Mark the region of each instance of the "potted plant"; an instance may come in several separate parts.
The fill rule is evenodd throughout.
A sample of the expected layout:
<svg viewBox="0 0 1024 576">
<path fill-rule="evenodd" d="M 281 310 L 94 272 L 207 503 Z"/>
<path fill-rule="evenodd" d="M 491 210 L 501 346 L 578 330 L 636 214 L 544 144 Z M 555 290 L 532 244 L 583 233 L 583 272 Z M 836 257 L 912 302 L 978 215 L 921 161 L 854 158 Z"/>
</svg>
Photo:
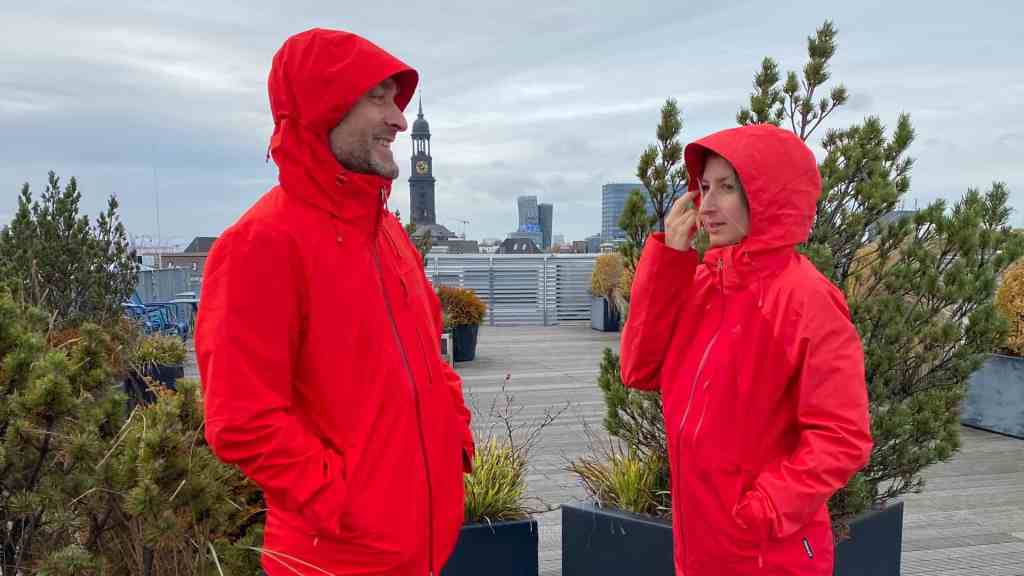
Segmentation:
<svg viewBox="0 0 1024 576">
<path fill-rule="evenodd" d="M 439 286 L 438 293 L 446 323 L 445 329 L 451 329 L 453 337 L 454 351 L 454 362 L 472 361 L 475 357 L 479 326 L 483 321 L 486 311 L 486 306 L 473 290 L 456 287 Z"/>
<path fill-rule="evenodd" d="M 570 463 L 568 470 L 578 475 L 592 500 L 586 504 L 567 504 L 562 506 L 563 574 L 599 574 L 632 573 L 670 576 L 674 574 L 673 559 L 673 539 L 671 526 L 667 463 L 655 452 L 647 450 L 641 445 L 626 445 L 618 438 L 602 444 L 592 440 L 592 445 L 598 446 L 597 455 L 584 457 Z"/>
<path fill-rule="evenodd" d="M 834 572 L 843 576 L 899 574 L 902 548 L 902 495 L 923 489 L 923 472 L 929 465 L 949 459 L 959 447 L 960 408 L 969 377 L 1005 337 L 1005 323 L 997 316 L 994 306 L 996 278 L 1024 252 L 1024 240 L 1009 229 L 1008 187 L 997 182 L 984 192 L 970 188 L 952 208 L 939 201 L 911 214 L 899 213 L 900 198 L 909 191 L 912 160 L 906 156 L 915 135 L 908 116 L 902 116 L 890 133 L 875 116 L 842 130 L 830 130 L 820 142 L 825 154 L 819 165 L 823 187 L 810 237 L 799 248 L 825 276 L 844 291 L 865 352 L 865 370 L 874 445 L 869 464 L 828 502 L 837 542 Z M 783 84 L 774 61 L 765 58 L 749 106 L 736 117 L 740 123 L 771 122 L 789 126 L 806 141 L 830 112 L 847 101 L 847 90 L 837 85 L 823 103 L 814 103 L 809 96 L 829 81 L 828 64 L 836 49 L 834 25 L 828 21 L 808 41 L 809 62 L 802 77 L 792 72 Z M 611 498 L 586 479 L 585 460 L 574 464 L 595 506 L 563 506 L 563 574 L 614 574 L 627 569 L 611 563 L 613 557 L 646 558 L 648 544 L 638 551 L 627 537 L 598 539 L 598 531 L 624 533 L 650 528 L 668 537 L 668 523 L 657 526 L 657 516 L 642 516 L 640 524 L 629 524 L 634 518 L 611 507 L 624 498 Z M 608 410 L 604 423 L 609 435 L 625 444 L 627 454 L 647 456 L 662 452 L 664 439 L 650 432 L 662 428 L 659 395 L 625 389 L 619 380 L 617 357 L 608 350 L 599 380 Z M 686 173 L 679 163 L 677 138 L 682 126 L 674 101 L 663 107 L 657 145 L 644 152 L 638 169 L 649 192 L 670 190 L 668 175 Z M 663 560 L 646 572 L 670 574 L 671 554 L 668 547 L 654 552 Z M 632 239 L 623 246 L 626 255 L 638 256 L 641 242 Z M 585 554 L 603 557 L 600 567 L 585 565 Z M 642 236 L 626 229 L 629 238 Z"/>
<path fill-rule="evenodd" d="M 1024 259 L 1018 261 L 1004 273 L 996 298 L 996 307 L 1009 325 L 1005 347 L 1002 353 L 991 354 L 979 370 L 971 375 L 963 407 L 962 422 L 967 425 L 1024 439 Z"/>
<path fill-rule="evenodd" d="M 538 576 L 538 523 L 532 516 L 539 511 L 527 505 L 526 480 L 529 452 L 543 430 L 557 419 L 566 408 L 553 412 L 549 410 L 528 425 L 514 425 L 511 419 L 521 411 L 513 406 L 513 398 L 507 391 L 508 375 L 502 386 L 503 405 L 498 409 L 497 397 L 490 410 L 490 421 L 500 424 L 501 432 L 489 429 L 476 444 L 472 473 L 465 476 L 465 522 L 455 549 L 441 572 L 442 576 L 468 576 L 482 574 L 493 576 Z"/>
<path fill-rule="evenodd" d="M 595 261 L 591 279 L 592 306 L 591 311 L 592 329 L 607 332 L 617 332 L 620 328 L 620 304 L 621 296 L 620 284 L 624 269 L 624 263 L 621 254 L 616 252 L 603 254 L 597 257 Z"/>
<path fill-rule="evenodd" d="M 123 385 L 125 391 L 134 402 L 152 403 L 156 397 L 148 382 L 157 383 L 171 390 L 175 390 L 177 380 L 184 377 L 184 362 L 187 351 L 184 343 L 178 337 L 159 334 L 139 335 L 133 347 L 128 361 L 129 369 Z"/>
</svg>

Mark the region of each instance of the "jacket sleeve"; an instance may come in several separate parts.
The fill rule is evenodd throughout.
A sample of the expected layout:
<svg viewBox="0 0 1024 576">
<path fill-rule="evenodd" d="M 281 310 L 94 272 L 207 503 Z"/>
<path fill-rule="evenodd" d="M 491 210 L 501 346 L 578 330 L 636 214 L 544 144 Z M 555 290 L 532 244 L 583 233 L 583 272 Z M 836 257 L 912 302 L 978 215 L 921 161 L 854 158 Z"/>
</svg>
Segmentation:
<svg viewBox="0 0 1024 576">
<path fill-rule="evenodd" d="M 224 462 L 237 465 L 278 506 L 304 516 L 315 526 L 334 534 L 339 529 L 342 505 L 346 495 L 345 471 L 342 455 L 319 439 L 293 411 L 294 392 L 292 382 L 302 326 L 304 280 L 300 260 L 295 254 L 290 236 L 263 223 L 251 223 L 229 230 L 215 244 L 205 268 L 196 333 L 197 359 L 203 385 L 206 437 L 213 452 Z"/>
<path fill-rule="evenodd" d="M 868 461 L 872 447 L 862 345 L 843 298 L 837 292 L 814 294 L 804 306 L 798 334 L 797 421 L 800 431 L 798 446 L 790 456 L 762 471 L 755 483 L 755 488 L 741 499 L 733 514 L 738 521 L 764 536 L 787 537 L 809 522 L 834 493 L 843 487 Z"/>
<path fill-rule="evenodd" d="M 654 390 L 658 388 L 660 369 L 675 326 L 684 295 L 692 284 L 697 265 L 698 256 L 695 250 L 680 251 L 665 245 L 664 233 L 655 233 L 648 238 L 638 264 L 632 287 L 628 319 L 622 331 L 620 369 L 623 384 L 628 387 L 645 390 Z"/>
<path fill-rule="evenodd" d="M 465 473 L 471 473 L 475 447 L 471 426 L 471 414 L 465 404 L 462 389 L 462 379 L 455 370 L 438 355 L 438 361 L 441 365 L 445 381 L 453 400 L 455 410 L 462 424 L 463 444 L 463 468 Z M 424 281 L 426 285 L 426 291 L 430 296 L 430 302 L 434 325 L 435 338 L 439 339 L 443 331 L 443 324 L 439 299 L 431 284 L 426 278 L 424 272 Z"/>
</svg>

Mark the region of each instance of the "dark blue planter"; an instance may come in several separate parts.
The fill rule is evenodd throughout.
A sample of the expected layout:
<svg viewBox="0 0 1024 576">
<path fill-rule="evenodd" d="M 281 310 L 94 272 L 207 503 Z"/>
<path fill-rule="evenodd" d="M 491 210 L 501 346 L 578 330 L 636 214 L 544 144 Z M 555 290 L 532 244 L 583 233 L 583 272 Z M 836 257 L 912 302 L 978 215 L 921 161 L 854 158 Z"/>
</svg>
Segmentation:
<svg viewBox="0 0 1024 576">
<path fill-rule="evenodd" d="M 129 409 L 137 404 L 149 404 L 155 401 L 156 397 L 142 376 L 150 378 L 159 384 L 171 390 L 176 390 L 176 381 L 184 377 L 184 366 L 157 365 L 147 368 L 143 376 L 133 371 L 123 382 L 123 390 L 129 397 Z"/>
<path fill-rule="evenodd" d="M 464 362 L 474 360 L 476 351 L 479 327 L 479 325 L 458 325 L 453 327 L 453 360 L 456 362 Z"/>
<path fill-rule="evenodd" d="M 1024 358 L 999 355 L 991 355 L 979 370 L 973 373 L 968 382 L 967 393 L 962 406 L 961 421 L 965 425 L 997 433 L 1024 439 Z"/>
<path fill-rule="evenodd" d="M 624 574 L 641 574 L 653 576 L 674 576 L 672 531 L 670 521 L 633 514 L 619 510 L 586 505 L 562 505 L 562 576 L 620 576 Z M 835 576 L 900 576 L 902 544 L 903 502 L 898 502 L 882 510 L 867 513 L 852 521 L 850 537 L 836 547 Z"/>
<path fill-rule="evenodd" d="M 621 320 L 619 311 L 613 308 L 610 302 L 605 297 L 592 297 L 591 318 L 592 328 L 599 331 L 606 332 L 616 332 L 620 331 Z"/>
<path fill-rule="evenodd" d="M 903 513 L 903 502 L 896 502 L 883 509 L 865 513 L 851 523 L 849 539 L 841 541 L 836 548 L 834 576 L 900 576 L 902 545 Z"/>
<path fill-rule="evenodd" d="M 487 524 L 466 524 L 462 529 L 455 549 L 441 572 L 441 576 L 538 576 L 539 571 L 537 522 L 533 519 Z"/>
<path fill-rule="evenodd" d="M 562 576 L 621 576 L 631 574 L 650 576 L 674 576 L 673 545 L 671 522 L 660 519 L 634 514 L 616 509 L 598 507 L 590 505 L 567 505 L 562 505 Z"/>
</svg>

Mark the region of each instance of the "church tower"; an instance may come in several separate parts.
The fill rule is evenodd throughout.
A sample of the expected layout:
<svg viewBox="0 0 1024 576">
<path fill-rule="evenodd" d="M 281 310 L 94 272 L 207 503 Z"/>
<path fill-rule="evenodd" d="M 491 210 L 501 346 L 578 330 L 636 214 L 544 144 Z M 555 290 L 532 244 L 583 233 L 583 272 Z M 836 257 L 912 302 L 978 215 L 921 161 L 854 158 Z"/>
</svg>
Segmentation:
<svg viewBox="0 0 1024 576">
<path fill-rule="evenodd" d="M 436 224 L 435 202 L 435 180 L 432 173 L 432 159 L 430 149 L 430 134 L 429 125 L 424 116 L 420 99 L 418 116 L 413 125 L 411 136 L 413 148 L 413 154 L 411 158 L 412 171 L 409 179 L 411 219 L 417 226 L 426 226 Z"/>
</svg>

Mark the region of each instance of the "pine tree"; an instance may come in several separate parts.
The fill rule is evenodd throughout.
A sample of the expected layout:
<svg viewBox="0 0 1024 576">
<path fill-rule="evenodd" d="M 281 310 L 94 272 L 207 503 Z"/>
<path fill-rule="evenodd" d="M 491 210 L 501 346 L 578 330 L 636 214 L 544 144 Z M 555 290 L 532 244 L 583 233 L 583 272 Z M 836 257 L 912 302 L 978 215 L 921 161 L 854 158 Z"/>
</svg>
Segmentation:
<svg viewBox="0 0 1024 576">
<path fill-rule="evenodd" d="M 653 229 L 664 229 L 664 218 L 686 184 L 687 179 L 679 137 L 682 127 L 682 121 L 676 100 L 668 99 L 661 110 L 661 118 L 656 132 L 658 143 L 650 146 L 643 151 L 638 162 L 637 173 L 647 191 L 646 197 L 640 190 L 631 191 L 618 224 L 626 233 L 626 239 L 619 248 L 625 263 L 624 281 L 620 292 L 623 317 L 627 323 L 631 283 L 646 239 Z M 660 394 L 629 389 L 622 384 L 619 369 L 619 357 L 610 349 L 604 350 L 598 381 L 607 410 L 603 423 L 609 435 L 625 444 L 628 453 L 635 454 L 657 466 L 655 489 L 661 495 L 669 492 L 669 465 Z M 648 215 L 647 205 L 653 206 L 655 215 Z M 671 511 L 667 506 L 660 510 L 666 514 Z"/>
<path fill-rule="evenodd" d="M 626 233 L 626 238 L 619 250 L 624 258 L 626 268 L 629 274 L 635 273 L 635 269 L 645 242 L 655 223 L 654 217 L 650 216 L 647 211 L 648 199 L 640 190 L 632 190 L 627 198 L 618 225 Z"/>
<path fill-rule="evenodd" d="M 866 373 L 875 445 L 869 466 L 830 502 L 833 518 L 841 521 L 923 486 L 921 472 L 930 465 L 949 458 L 959 447 L 959 410 L 968 376 L 981 365 L 984 354 L 996 350 L 1007 329 L 995 312 L 993 302 L 997 277 L 1024 249 L 1009 227 L 1008 189 L 999 182 L 983 193 L 971 188 L 951 207 L 937 200 L 912 216 L 887 224 L 882 218 L 896 210 L 909 190 L 913 160 L 906 155 L 915 137 L 909 116 L 901 115 L 890 135 L 879 118 L 872 116 L 846 129 L 827 131 L 821 142 L 826 154 L 819 167 L 824 182 L 811 237 L 802 249 L 831 280 L 844 289 L 865 350 Z M 836 50 L 837 29 L 827 20 L 807 42 L 808 60 L 801 79 L 792 71 L 780 88 L 775 61 L 765 58 L 747 109 L 739 111 L 740 124 L 763 121 L 787 126 L 805 141 L 849 98 L 843 85 L 832 86 L 830 95 L 815 102 L 815 96 L 831 78 L 829 63 Z"/>
<path fill-rule="evenodd" d="M 661 109 L 661 118 L 656 133 L 657 143 L 649 146 L 643 151 L 638 164 L 637 175 L 647 190 L 650 198 L 659 230 L 664 230 L 664 221 L 674 201 L 686 187 L 687 177 L 685 166 L 682 162 L 683 148 L 679 140 L 683 125 L 677 101 L 669 98 Z"/>
<path fill-rule="evenodd" d="M 158 576 L 176 574 L 212 574 L 216 562 L 231 573 L 256 573 L 263 507 L 260 492 L 235 469 L 219 462 L 206 446 L 202 431 L 202 408 L 196 382 L 178 382 L 177 392 L 159 391 L 156 402 L 127 411 L 128 401 L 116 385 L 124 368 L 123 350 L 133 348 L 130 324 L 103 327 L 90 323 L 57 332 L 49 330 L 49 314 L 17 303 L 9 295 L 0 293 L 0 480 L 0 565 L 5 573 L 65 575 L 104 574 Z"/>
<path fill-rule="evenodd" d="M 217 566 L 231 574 L 257 573 L 262 520 L 262 496 L 236 469 L 220 463 L 206 447 L 202 432 L 202 410 L 196 382 L 178 382 L 178 392 L 162 391 L 149 406 L 136 406 L 119 390 L 131 371 L 138 377 L 148 337 L 121 315 L 121 304 L 134 288 L 136 266 L 113 198 L 93 226 L 79 211 L 80 196 L 74 178 L 62 190 L 54 173 L 40 201 L 34 203 L 27 185 L 21 190 L 17 215 L 0 233 L 0 266 L 4 286 L 0 286 L 0 573 L 9 574 L 150 576 L 218 574 Z"/>
<path fill-rule="evenodd" d="M 864 348 L 874 447 L 869 465 L 830 501 L 830 509 L 840 531 L 850 518 L 923 486 L 922 470 L 949 457 L 959 448 L 959 410 L 968 377 L 1004 341 L 1007 326 L 993 306 L 997 277 L 1024 252 L 1024 237 L 1010 229 L 1009 189 L 997 181 L 985 192 L 970 188 L 952 207 L 940 200 L 905 218 L 886 221 L 909 191 L 913 159 L 906 155 L 915 137 L 909 116 L 901 114 L 891 134 L 874 115 L 846 129 L 828 129 L 820 142 L 826 155 L 819 165 L 823 186 L 810 239 L 800 248 L 826 276 L 844 290 Z M 838 30 L 828 21 L 808 41 L 808 60 L 801 77 L 791 71 L 781 86 L 778 63 L 766 57 L 755 77 L 749 106 L 736 114 L 739 124 L 768 123 L 787 126 L 806 142 L 849 97 L 842 84 L 829 88 L 829 96 L 815 99 L 831 78 L 829 63 L 835 53 Z M 623 388 L 618 373 L 618 357 L 607 351 L 599 381 L 609 410 L 604 423 L 610 434 L 636 447 L 652 445 L 640 431 L 661 418 L 652 414 L 655 399 Z"/>
<path fill-rule="evenodd" d="M 118 317 L 121 313 L 121 304 L 129 298 L 134 290 L 139 267 L 128 241 L 126 231 L 118 216 L 118 201 L 111 196 L 106 209 L 92 225 L 87 216 L 80 214 L 81 195 L 75 177 L 62 189 L 56 173 L 50 172 L 47 186 L 38 201 L 34 201 L 28 183 L 24 185 L 19 196 L 17 212 L 11 223 L 0 230 L 0 272 L 10 291 L 21 301 L 49 311 L 54 325 L 63 326 L 78 323 L 88 318 L 96 322 Z"/>
<path fill-rule="evenodd" d="M 49 314 L 19 305 L 7 294 L 0 293 L 0 415 L 0 563 L 5 573 L 30 573 L 45 558 L 67 558 L 69 562 L 91 562 L 95 560 L 86 550 L 93 534 L 102 530 L 107 516 L 78 516 L 70 503 L 105 485 L 97 481 L 110 475 L 109 460 L 104 458 L 124 420 L 125 398 L 116 392 L 116 359 L 123 341 L 115 334 L 94 324 L 84 324 L 72 331 L 50 332 Z"/>
</svg>

